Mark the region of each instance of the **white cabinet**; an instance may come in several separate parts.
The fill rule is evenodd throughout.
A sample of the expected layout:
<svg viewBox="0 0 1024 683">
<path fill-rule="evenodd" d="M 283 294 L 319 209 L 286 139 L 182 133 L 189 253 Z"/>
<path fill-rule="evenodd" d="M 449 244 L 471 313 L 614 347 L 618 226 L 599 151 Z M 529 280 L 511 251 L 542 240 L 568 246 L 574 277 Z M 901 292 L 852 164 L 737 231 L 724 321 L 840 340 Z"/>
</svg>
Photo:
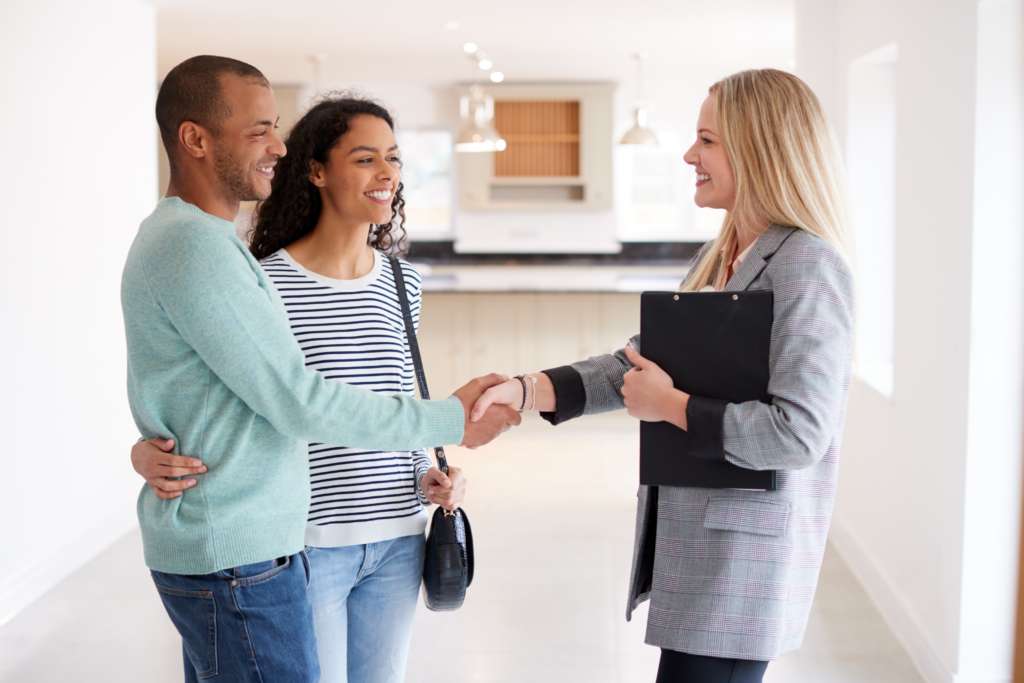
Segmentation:
<svg viewBox="0 0 1024 683">
<path fill-rule="evenodd" d="M 419 338 L 432 397 L 443 398 L 474 377 L 493 372 L 510 374 L 547 369 L 622 348 L 630 337 L 639 332 L 640 294 L 513 294 L 436 293 L 424 293 Z"/>
<path fill-rule="evenodd" d="M 497 210 L 530 211 L 611 209 L 612 202 L 612 85 L 488 86 L 485 91 L 495 99 L 495 126 L 509 146 L 502 152 L 458 154 L 459 174 L 459 206 L 465 210 Z"/>
<path fill-rule="evenodd" d="M 488 86 L 486 92 L 495 99 L 495 120 L 499 133 L 508 136 L 508 146 L 503 152 L 479 153 L 457 153 L 458 189 L 457 211 L 454 229 L 457 253 L 617 253 L 622 249 L 617 237 L 613 195 L 612 150 L 612 85 L 516 85 L 512 86 Z"/>
</svg>

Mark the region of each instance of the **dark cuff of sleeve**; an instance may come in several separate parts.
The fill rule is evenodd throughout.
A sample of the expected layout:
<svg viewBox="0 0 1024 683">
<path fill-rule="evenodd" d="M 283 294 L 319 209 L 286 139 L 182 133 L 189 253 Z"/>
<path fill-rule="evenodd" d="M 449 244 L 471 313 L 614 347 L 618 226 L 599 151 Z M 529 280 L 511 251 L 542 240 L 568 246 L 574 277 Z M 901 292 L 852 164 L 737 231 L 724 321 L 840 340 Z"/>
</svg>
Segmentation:
<svg viewBox="0 0 1024 683">
<path fill-rule="evenodd" d="M 583 415 L 586 401 L 586 396 L 582 379 L 580 373 L 570 366 L 563 366 L 543 371 L 552 382 L 556 399 L 556 410 L 552 412 L 541 412 L 540 416 L 554 426 Z"/>
<path fill-rule="evenodd" d="M 723 440 L 725 411 L 729 405 L 728 401 L 692 396 L 689 399 L 686 411 L 689 455 L 708 460 L 726 462 Z"/>
</svg>

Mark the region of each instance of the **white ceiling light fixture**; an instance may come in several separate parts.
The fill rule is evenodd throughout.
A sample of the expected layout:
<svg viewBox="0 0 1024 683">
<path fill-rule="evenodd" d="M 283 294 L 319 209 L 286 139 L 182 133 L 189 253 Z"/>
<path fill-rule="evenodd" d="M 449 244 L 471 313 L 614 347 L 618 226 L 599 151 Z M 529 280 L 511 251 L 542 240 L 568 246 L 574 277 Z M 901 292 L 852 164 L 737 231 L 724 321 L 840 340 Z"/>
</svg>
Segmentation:
<svg viewBox="0 0 1024 683">
<path fill-rule="evenodd" d="M 469 95 L 462 96 L 460 100 L 460 112 L 463 123 L 462 127 L 453 145 L 455 152 L 500 152 L 506 148 L 506 142 L 500 135 L 493 125 L 494 111 L 494 99 L 485 93 L 480 82 L 481 72 L 493 69 L 493 63 L 485 53 L 478 51 L 478 45 L 468 42 L 463 48 L 477 68 L 473 69 L 471 78 L 473 82 Z M 493 71 L 490 75 L 491 81 L 498 82 L 503 79 L 503 75 Z"/>
<path fill-rule="evenodd" d="M 635 144 L 658 145 L 659 141 L 654 131 L 648 128 L 648 123 L 650 104 L 644 97 L 643 76 L 643 65 L 647 58 L 647 54 L 642 52 L 635 55 L 638 66 L 638 84 L 639 98 L 636 103 L 634 125 L 630 130 L 626 132 L 620 141 L 620 144 Z"/>
<path fill-rule="evenodd" d="M 460 103 L 460 111 L 464 124 L 453 146 L 454 150 L 458 152 L 487 152 L 504 151 L 506 144 L 492 124 L 494 113 L 494 101 L 492 97 L 484 93 L 482 86 L 475 84 L 471 88 L 471 94 L 462 96 Z"/>
<path fill-rule="evenodd" d="M 501 83 L 504 79 L 504 73 L 496 71 L 490 74 L 490 80 L 495 83 Z"/>
</svg>

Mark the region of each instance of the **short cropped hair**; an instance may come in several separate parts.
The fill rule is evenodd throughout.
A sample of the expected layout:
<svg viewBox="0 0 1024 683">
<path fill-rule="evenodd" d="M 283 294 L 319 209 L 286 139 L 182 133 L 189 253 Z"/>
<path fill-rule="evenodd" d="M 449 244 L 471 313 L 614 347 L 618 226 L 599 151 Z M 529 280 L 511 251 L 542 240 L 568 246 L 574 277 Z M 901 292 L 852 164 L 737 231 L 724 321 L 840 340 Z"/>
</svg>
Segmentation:
<svg viewBox="0 0 1024 683">
<path fill-rule="evenodd" d="M 266 78 L 257 68 L 238 60 L 224 57 L 204 55 L 190 58 L 173 68 L 167 75 L 160 87 L 156 103 L 156 117 L 161 137 L 173 170 L 175 166 L 176 146 L 179 127 L 186 121 L 192 121 L 208 129 L 215 135 L 220 134 L 221 124 L 233 114 L 223 95 L 221 75 L 233 75 L 252 83 L 270 87 Z"/>
</svg>

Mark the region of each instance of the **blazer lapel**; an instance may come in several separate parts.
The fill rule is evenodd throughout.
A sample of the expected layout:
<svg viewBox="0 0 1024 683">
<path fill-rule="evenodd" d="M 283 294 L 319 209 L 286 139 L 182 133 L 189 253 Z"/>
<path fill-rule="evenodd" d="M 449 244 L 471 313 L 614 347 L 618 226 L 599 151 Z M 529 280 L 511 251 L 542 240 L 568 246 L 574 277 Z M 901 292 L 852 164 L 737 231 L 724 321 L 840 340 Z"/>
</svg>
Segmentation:
<svg viewBox="0 0 1024 683">
<path fill-rule="evenodd" d="M 746 290 L 765 268 L 771 258 L 791 234 L 799 228 L 772 223 L 758 238 L 753 247 L 736 272 L 726 285 L 723 291 L 741 291 Z"/>
</svg>

